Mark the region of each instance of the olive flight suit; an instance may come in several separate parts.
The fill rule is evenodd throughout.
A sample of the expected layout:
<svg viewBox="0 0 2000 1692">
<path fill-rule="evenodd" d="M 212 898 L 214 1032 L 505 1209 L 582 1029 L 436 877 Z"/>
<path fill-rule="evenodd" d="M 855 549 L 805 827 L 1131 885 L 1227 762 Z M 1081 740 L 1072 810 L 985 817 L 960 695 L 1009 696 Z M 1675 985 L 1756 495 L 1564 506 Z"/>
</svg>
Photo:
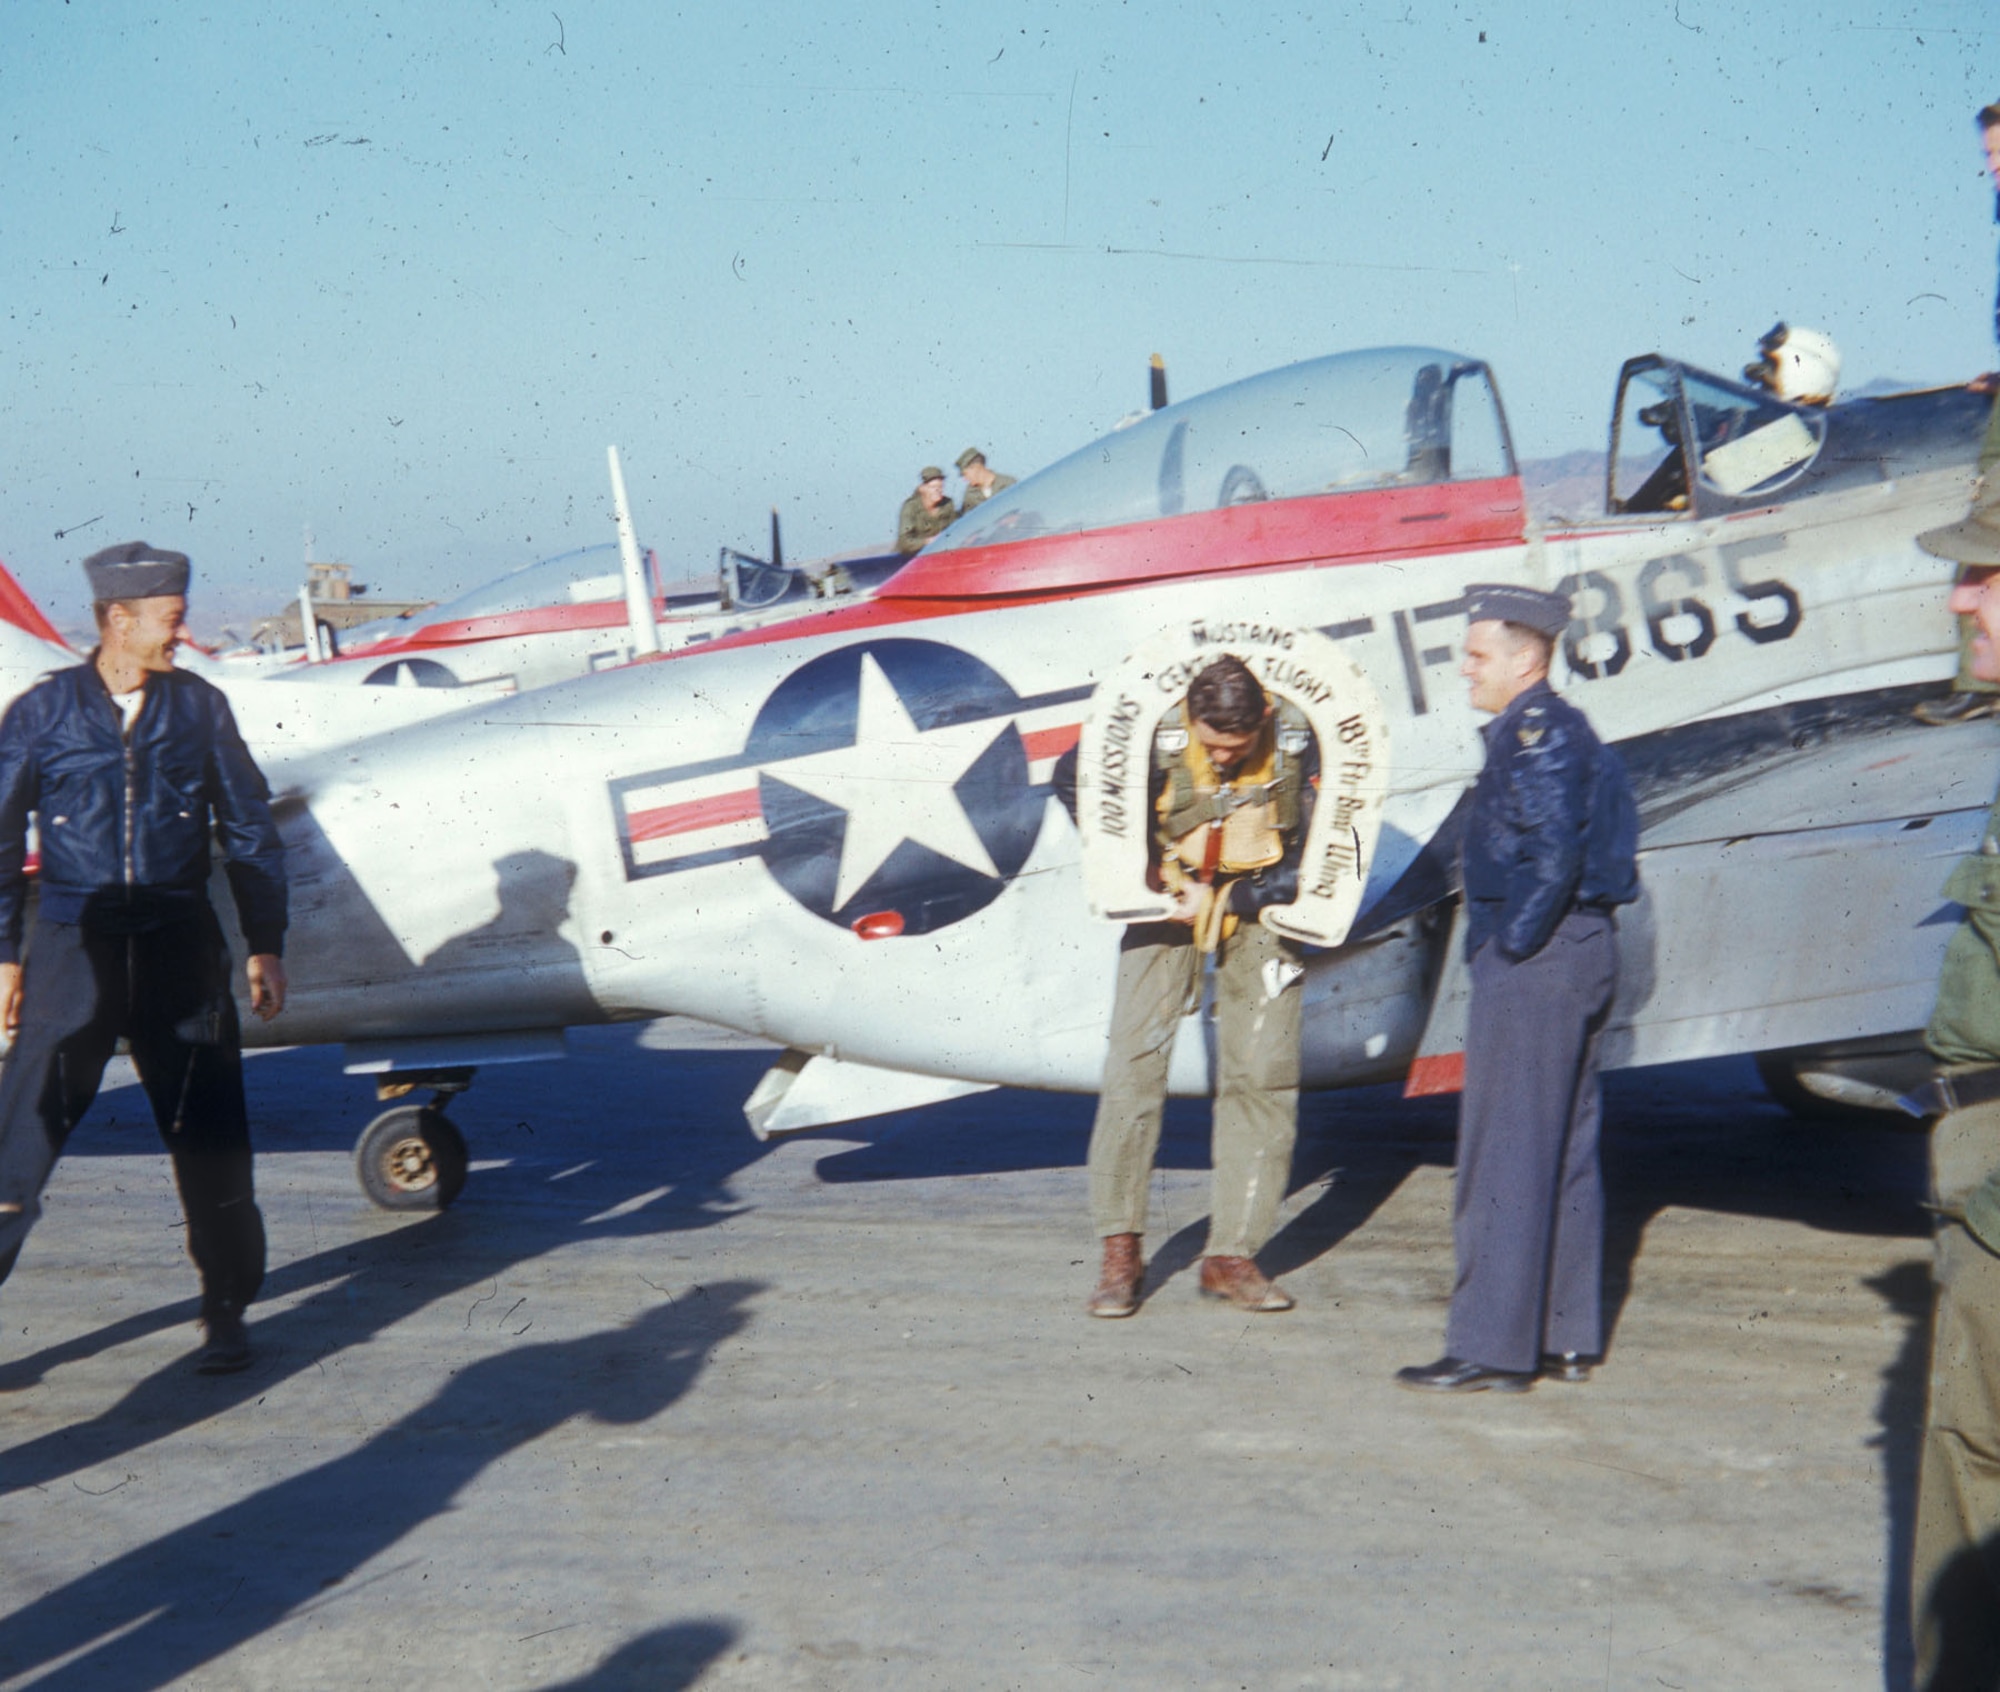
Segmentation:
<svg viewBox="0 0 2000 1692">
<path fill-rule="evenodd" d="M 913 554 L 947 528 L 959 515 L 958 508 L 947 498 L 933 508 L 925 506 L 921 491 L 912 493 L 900 506 L 895 549 L 906 555 Z"/>
<path fill-rule="evenodd" d="M 1128 926 L 1122 939 L 1106 1065 L 1088 1156 L 1093 1221 L 1099 1237 L 1144 1233 L 1149 1186 L 1161 1128 L 1171 1050 L 1183 1018 L 1199 1004 L 1204 966 L 1212 956 L 1216 970 L 1211 1214 L 1205 1256 L 1253 1257 L 1271 1235 L 1288 1185 L 1296 1124 L 1302 989 L 1298 947 L 1258 921 L 1262 909 L 1296 897 L 1297 869 L 1311 815 L 1318 754 L 1303 716 L 1281 703 L 1228 782 L 1219 780 L 1181 713 L 1168 716 L 1156 737 L 1153 760 L 1154 866 L 1169 887 L 1202 881 L 1213 895 L 1207 916 L 1194 925 L 1158 921 Z"/>
<path fill-rule="evenodd" d="M 2000 1685 L 2000 1097 L 1950 1110 L 1935 1122 L 1932 1137 L 1933 1189 L 1939 1213 L 1935 1242 L 1936 1302 L 1912 1571 L 1912 1602 L 1919 1692 L 1951 1692 Z M 1994 806 L 1979 851 L 1961 862 L 1945 885 L 1944 896 L 1965 908 L 1965 918 L 1949 942 L 1926 1044 L 1970 1095 L 1967 1077 L 2000 1062 L 2000 805 Z"/>
</svg>

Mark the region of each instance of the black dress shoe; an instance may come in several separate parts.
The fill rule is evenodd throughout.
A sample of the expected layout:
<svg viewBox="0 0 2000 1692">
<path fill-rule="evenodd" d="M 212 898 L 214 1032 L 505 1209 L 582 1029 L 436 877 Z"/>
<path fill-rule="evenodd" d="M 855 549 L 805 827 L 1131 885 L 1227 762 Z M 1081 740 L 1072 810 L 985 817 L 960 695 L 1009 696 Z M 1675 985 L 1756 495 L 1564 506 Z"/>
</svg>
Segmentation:
<svg viewBox="0 0 2000 1692">
<path fill-rule="evenodd" d="M 1601 1359 L 1593 1355 L 1574 1352 L 1542 1353 L 1539 1372 L 1542 1378 L 1569 1383 L 1587 1382 L 1591 1378 L 1592 1368 Z"/>
<path fill-rule="evenodd" d="M 235 1373 L 247 1368 L 253 1360 L 253 1348 L 240 1312 L 230 1305 L 219 1305 L 203 1317 L 206 1340 L 196 1355 L 195 1369 L 206 1376 Z"/>
<path fill-rule="evenodd" d="M 1397 1384 L 1413 1391 L 1474 1392 L 1488 1390 L 1519 1393 L 1529 1390 L 1535 1381 L 1534 1374 L 1492 1369 L 1474 1362 L 1446 1355 L 1431 1365 L 1398 1370 L 1395 1377 Z"/>
</svg>

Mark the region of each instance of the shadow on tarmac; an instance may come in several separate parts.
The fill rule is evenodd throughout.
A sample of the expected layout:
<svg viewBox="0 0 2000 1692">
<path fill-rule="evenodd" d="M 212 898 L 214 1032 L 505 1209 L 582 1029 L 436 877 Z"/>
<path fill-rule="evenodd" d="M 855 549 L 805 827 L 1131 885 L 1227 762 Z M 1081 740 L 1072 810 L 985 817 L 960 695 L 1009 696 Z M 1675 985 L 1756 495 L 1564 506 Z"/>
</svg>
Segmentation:
<svg viewBox="0 0 2000 1692">
<path fill-rule="evenodd" d="M 0 1620 L 0 1660 L 15 1677 L 49 1666 L 38 1687 L 166 1687 L 309 1606 L 337 1601 L 347 1578 L 450 1505 L 488 1466 L 575 1416 L 627 1426 L 654 1418 L 688 1392 L 717 1345 L 743 1329 L 760 1282 L 724 1282 L 647 1310 L 624 1326 L 565 1341 L 527 1344 L 461 1369 L 428 1403 L 332 1461 L 279 1482 L 106 1563 Z M 629 1643 L 574 1687 L 683 1686 L 734 1635 L 719 1623 L 669 1627 Z"/>
<path fill-rule="evenodd" d="M 1901 1263 L 1864 1282 L 1903 1325 L 1898 1354 L 1885 1370 L 1875 1409 L 1879 1432 L 1870 1443 L 1881 1452 L 1884 1482 L 1885 1550 L 1881 1637 L 1885 1692 L 1906 1692 L 1914 1677 L 1914 1655 L 1910 1595 L 1918 1485 L 1929 1374 L 1931 1330 L 1935 1291 L 1928 1261 Z"/>
<path fill-rule="evenodd" d="M 688 1051 L 585 1069 L 592 1052 L 636 1056 L 631 1028 L 573 1032 L 578 1062 L 496 1069 L 456 1106 L 477 1158 L 510 1157 L 508 1167 L 478 1170 L 456 1210 L 318 1250 L 273 1269 L 265 1296 L 308 1295 L 255 1323 L 261 1363 L 246 1376 L 195 1382 L 181 1363 L 160 1371 L 99 1417 L 0 1454 L 0 1493 L 82 1472 L 235 1405 L 431 1304 L 483 1288 L 512 1266 L 605 1231 L 631 1236 L 706 1227 L 733 1213 L 732 1178 L 767 1153 L 742 1124 L 739 1105 L 770 1060 L 766 1052 Z M 1911 1653 L 1906 1593 L 1927 1365 L 1929 1298 L 1926 1140 L 1904 1129 L 1796 1121 L 1767 1098 L 1748 1060 L 1721 1060 L 1607 1077 L 1604 1152 L 1608 1212 L 1604 1278 L 1610 1350 L 1648 1225 L 1668 1206 L 1788 1220 L 1814 1228 L 1909 1239 L 1913 1258 L 1868 1283 L 1904 1329 L 1878 1398 L 1887 1538 L 1883 1639 L 1885 1683 L 1893 1692 L 1909 1684 Z M 1319 1189 L 1261 1254 L 1271 1274 L 1296 1273 L 1358 1232 L 1415 1169 L 1452 1162 L 1456 1099 L 1406 1101 L 1394 1087 L 1304 1097 L 1292 1190 Z M 818 1158 L 816 1173 L 825 1182 L 886 1182 L 1083 1166 L 1094 1099 L 1002 1091 L 828 1132 L 851 1142 Z M 261 1057 L 249 1071 L 262 1168 L 288 1150 L 347 1149 L 369 1109 L 364 1087 L 328 1077 L 330 1054 L 302 1051 Z M 111 1604 L 98 1574 L 0 1623 L 0 1661 L 49 1661 L 121 1623 L 65 1623 L 51 1605 L 138 1621 L 160 1601 L 152 1585 L 172 1574 L 174 1536 L 112 1565 L 148 1605 Z M 0 1367 L 0 1390 L 28 1385 L 50 1368 L 193 1318 L 192 1296 Z M 707 1646 L 693 1621 L 637 1638 L 573 1686 L 684 1685 L 642 1666 Z M 1158 1165 L 1196 1171 L 1208 1165 L 1206 1101 L 1170 1101 Z M 368 1514 L 350 1566 L 376 1554 L 450 1497 L 432 1487 L 420 1509 Z M 1205 1238 L 1205 1217 L 1165 1238 L 1152 1255 L 1149 1293 L 1193 1263 Z M 312 1595 L 286 1585 L 283 1559 L 252 1609 L 265 1618 L 215 1648 L 249 1636 Z M 332 1464 L 235 1507 L 252 1513 L 338 1469 Z M 531 1345 L 518 1354 L 556 1379 L 582 1371 Z M 131 1141 L 85 1133 L 70 1155 L 130 1151 Z M 315 1223 L 316 1238 L 344 1232 L 338 1217 Z M 555 1417 L 597 1411 L 579 1401 Z M 154 1622 L 126 1637 L 154 1639 Z M 613 1345 L 616 1334 L 573 1343 Z M 1436 1245 L 1449 1256 L 1448 1223 Z"/>
<path fill-rule="evenodd" d="M 1866 1282 L 1902 1329 L 1898 1354 L 1884 1372 L 1875 1410 L 1884 1483 L 1885 1555 L 1882 1644 L 1886 1692 L 1906 1692 L 1914 1664 L 1908 1593 L 1932 1308 L 1926 1136 L 1901 1125 L 1796 1119 L 1768 1097 L 1748 1058 L 1614 1073 L 1606 1078 L 1603 1156 L 1607 1206 L 1604 1271 L 1607 1350 L 1612 1350 L 1648 1225 L 1668 1207 L 1789 1220 L 1820 1230 L 1908 1239 L 1913 1257 Z M 1292 1195 L 1320 1189 L 1260 1253 L 1260 1263 L 1275 1278 L 1299 1272 L 1359 1231 L 1417 1168 L 1453 1163 L 1458 1101 L 1452 1097 L 1404 1100 L 1395 1086 L 1302 1097 Z M 1094 1100 L 997 1093 L 955 1107 L 952 1130 L 940 1136 L 922 1115 L 881 1121 L 872 1144 L 828 1156 L 818 1167 L 824 1180 L 890 1180 L 1080 1165 L 1087 1144 Z M 1178 1099 L 1167 1110 L 1158 1166 L 1181 1171 L 1208 1167 L 1209 1106 Z M 1206 1238 L 1205 1215 L 1167 1236 L 1149 1255 L 1146 1297 L 1194 1266 Z M 1445 1220 L 1436 1245 L 1448 1257 L 1452 1240 Z"/>
<path fill-rule="evenodd" d="M 1938 1663 L 1927 1692 L 1952 1692 L 1956 1689 L 1983 1689 L 2000 1683 L 2000 1614 L 1990 1607 L 1996 1569 L 2000 1569 L 2000 1529 L 1959 1552 L 1941 1570 L 1932 1588 L 1931 1605 L 1941 1622 Z"/>
<path fill-rule="evenodd" d="M 277 1251 L 251 1324 L 259 1358 L 250 1370 L 230 1377 L 194 1377 L 184 1359 L 157 1370 L 95 1418 L 0 1451 L 0 1496 L 87 1470 L 254 1399 L 273 1386 L 441 1301 L 481 1292 L 512 1268 L 579 1240 L 663 1235 L 709 1227 L 736 1213 L 730 1179 L 767 1152 L 738 1122 L 719 1128 L 707 1095 L 742 1079 L 744 1054 L 674 1053 L 678 1087 L 662 1089 L 650 1064 L 626 1064 L 600 1079 L 584 1111 L 572 1091 L 579 1070 L 571 1064 L 524 1065 L 533 1075 L 499 1071 L 487 1094 L 515 1117 L 511 1130 L 474 1130 L 474 1157 L 505 1150 L 519 1153 L 506 1168 L 478 1170 L 458 1207 L 381 1233 L 349 1234 L 339 1217 L 310 1221 L 315 1242 L 328 1234 L 338 1241 L 286 1262 Z M 366 1099 L 363 1088 L 293 1073 L 303 1064 L 326 1069 L 328 1053 L 275 1054 L 250 1066 L 251 1105 L 266 1188 L 272 1175 L 269 1142 L 326 1150 L 332 1116 L 332 1145 L 344 1145 L 359 1125 L 339 1115 L 340 1103 Z M 197 1301 L 189 1296 L 0 1365 L 0 1392 L 30 1387 L 51 1369 L 193 1319 Z M 46 1231 L 80 1220 L 57 1214 L 32 1235 L 17 1275 L 34 1275 L 33 1247 Z M 262 1127 L 280 1115 L 271 1093 L 292 1101 L 283 1127 Z M 599 1041 L 634 1041 L 631 1030 L 597 1032 Z M 270 1301 L 301 1295 L 285 1309 L 267 1310 Z M 599 1130 L 600 1112 L 619 1127 Z"/>
<path fill-rule="evenodd" d="M 679 1623 L 653 1630 L 626 1643 L 583 1676 L 541 1688 L 539 1692 L 679 1692 L 695 1683 L 707 1667 L 738 1638 L 737 1630 L 727 1624 L 706 1620 Z"/>
<path fill-rule="evenodd" d="M 1787 1220 L 1830 1231 L 1928 1240 L 1926 1138 L 1903 1129 L 1795 1120 L 1767 1097 L 1748 1059 L 1730 1059 L 1613 1074 L 1605 1079 L 1604 1169 L 1607 1198 L 1605 1273 L 1608 1329 L 1614 1332 L 1648 1223 L 1667 1206 Z M 1291 1194 L 1321 1189 L 1268 1243 L 1259 1260 L 1273 1276 L 1299 1271 L 1358 1231 L 1417 1168 L 1454 1162 L 1457 1098 L 1403 1099 L 1398 1086 L 1302 1095 Z M 1002 1090 L 936 1110 L 902 1113 L 831 1132 L 870 1135 L 869 1143 L 823 1156 L 815 1170 L 825 1183 L 909 1180 L 1083 1166 L 1095 1102 L 1091 1097 L 1028 1094 Z M 1156 1166 L 1174 1170 L 1207 1169 L 1210 1114 L 1206 1100 L 1170 1100 Z M 1205 1216 L 1167 1238 L 1151 1254 L 1150 1288 L 1193 1263 L 1206 1234 Z M 1438 1245 L 1450 1251 L 1448 1227 Z"/>
</svg>

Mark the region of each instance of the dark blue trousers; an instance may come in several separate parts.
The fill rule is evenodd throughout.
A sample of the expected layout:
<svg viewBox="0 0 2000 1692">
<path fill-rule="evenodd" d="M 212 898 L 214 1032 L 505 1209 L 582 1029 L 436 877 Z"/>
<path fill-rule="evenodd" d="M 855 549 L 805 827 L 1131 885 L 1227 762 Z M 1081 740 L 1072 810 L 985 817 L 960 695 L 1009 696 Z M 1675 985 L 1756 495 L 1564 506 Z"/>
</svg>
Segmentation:
<svg viewBox="0 0 2000 1692">
<path fill-rule="evenodd" d="M 1446 1336 L 1446 1353 L 1498 1370 L 1533 1372 L 1542 1352 L 1598 1355 L 1602 1349 L 1603 1196 L 1599 1156 L 1600 1096 L 1595 1053 L 1616 980 L 1615 925 L 1602 910 L 1573 910 L 1539 953 L 1515 963 L 1490 942 L 1473 958 L 1454 1206 L 1456 1278 Z"/>
<path fill-rule="evenodd" d="M 237 1016 L 229 990 L 229 953 L 213 912 L 203 903 L 183 919 L 136 934 L 105 934 L 74 925 L 38 920 L 29 939 L 24 965 L 21 1026 L 0 1073 L 0 1207 L 0 1270 L 3 1281 L 40 1211 L 40 1195 L 72 1129 L 93 1102 L 117 1040 L 125 1036 L 172 1164 L 187 1223 L 189 1250 L 201 1277 L 204 1308 L 248 1305 L 261 1285 L 265 1261 L 265 1232 L 255 1201 Z"/>
</svg>

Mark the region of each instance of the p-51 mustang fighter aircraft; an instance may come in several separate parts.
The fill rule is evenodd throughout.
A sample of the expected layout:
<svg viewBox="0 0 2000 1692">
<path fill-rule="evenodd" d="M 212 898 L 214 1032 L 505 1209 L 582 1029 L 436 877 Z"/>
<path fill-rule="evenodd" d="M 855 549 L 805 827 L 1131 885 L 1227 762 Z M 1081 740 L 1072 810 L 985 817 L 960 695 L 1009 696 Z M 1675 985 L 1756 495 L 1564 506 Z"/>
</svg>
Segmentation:
<svg viewBox="0 0 2000 1692">
<path fill-rule="evenodd" d="M 1468 582 L 1517 580 L 1575 596 L 1557 681 L 1621 747 L 1643 798 L 1645 899 L 1627 914 L 1607 1062 L 1631 1066 L 1726 1052 L 1783 1053 L 1814 1075 L 1848 1069 L 1923 1023 L 1949 921 L 1936 896 L 1949 862 L 1977 838 L 2000 747 L 1987 730 L 1908 727 L 1908 707 L 1951 671 L 1946 573 L 1911 537 L 1962 512 L 1986 401 L 1960 388 L 1806 409 L 1658 356 L 1633 360 L 1619 377 L 1605 515 L 1544 530 L 1529 517 L 1499 395 L 1482 361 L 1433 348 L 1388 348 L 1302 362 L 1163 409 L 995 496 L 863 599 L 271 768 L 293 875 L 292 1006 L 257 1039 L 346 1043 L 349 1067 L 394 1088 L 458 1089 L 478 1065 L 560 1053 L 564 1026 L 684 1013 L 773 1038 L 789 1048 L 748 1105 L 761 1133 L 829 1123 L 999 1084 L 1090 1091 L 1099 1080 L 1118 932 L 1119 874 L 1098 852 L 1162 713 L 1206 654 L 1236 651 L 1309 716 L 1339 802 L 1323 787 L 1308 864 L 1317 906 L 1285 918 L 1318 944 L 1302 982 L 1306 1085 L 1452 1086 L 1464 1010 L 1452 928 L 1457 813 L 1480 743 L 1454 667 Z M 464 1176 L 464 1147 L 435 1101 L 378 1117 L 359 1152 L 364 1182 L 380 1203 L 444 1203 Z M 1206 1010 L 1189 1017 L 1173 1056 L 1175 1091 L 1209 1087 Z M 1050 770 L 1084 731 L 1077 824 L 1052 795 Z"/>
<path fill-rule="evenodd" d="M 380 734 L 511 692 L 511 687 L 485 685 L 455 694 L 416 694 L 406 690 L 374 690 L 366 697 L 344 701 L 338 694 L 267 686 L 254 672 L 183 649 L 179 660 L 220 687 L 227 693 L 247 743 L 261 764 L 272 764 L 338 744 Z M 83 655 L 71 648 L 4 566 L 0 563 L 0 709 L 44 674 L 80 662 Z"/>
<path fill-rule="evenodd" d="M 634 655 L 618 547 L 609 541 L 526 565 L 421 613 L 361 626 L 344 637 L 337 655 L 317 663 L 294 663 L 270 672 L 271 679 L 323 687 L 351 686 L 452 688 L 491 681 L 520 692 L 628 662 Z M 672 650 L 812 610 L 823 598 L 862 591 L 891 575 L 903 561 L 901 554 L 866 551 L 789 567 L 774 543 L 774 559 L 767 560 L 724 547 L 713 583 L 684 583 L 671 590 L 662 583 L 657 557 L 649 548 L 644 555 L 658 649 Z"/>
<path fill-rule="evenodd" d="M 412 616 L 366 625 L 350 634 L 344 654 L 276 672 L 274 678 L 327 686 L 455 688 L 471 684 L 512 691 L 536 688 L 799 615 L 820 602 L 872 587 L 902 564 L 900 553 L 862 550 L 788 569 L 784 562 L 778 512 L 771 512 L 771 559 L 760 559 L 727 546 L 720 549 L 714 585 L 686 583 L 679 592 L 663 587 L 656 553 L 638 546 L 617 448 L 606 449 L 619 543 L 588 547 L 509 572 L 441 607 Z"/>
</svg>

